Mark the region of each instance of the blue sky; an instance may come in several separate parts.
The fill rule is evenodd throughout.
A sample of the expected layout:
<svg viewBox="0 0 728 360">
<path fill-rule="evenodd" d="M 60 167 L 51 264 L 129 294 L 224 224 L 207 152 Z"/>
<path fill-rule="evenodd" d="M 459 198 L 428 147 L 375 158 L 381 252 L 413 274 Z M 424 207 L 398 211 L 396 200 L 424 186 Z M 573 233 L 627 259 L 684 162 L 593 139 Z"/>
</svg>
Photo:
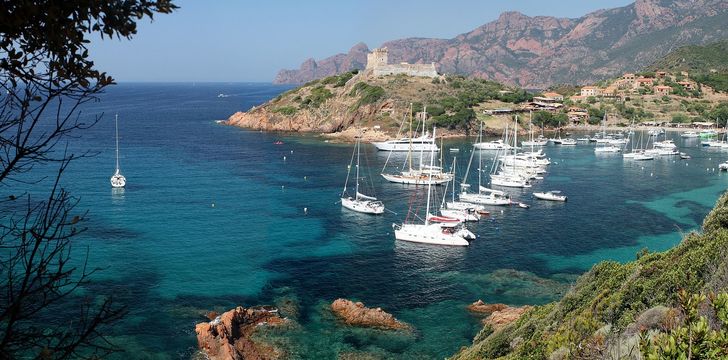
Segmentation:
<svg viewBox="0 0 728 360">
<path fill-rule="evenodd" d="M 516 10 L 530 16 L 544 15 L 575 18 L 599 9 L 623 6 L 633 2 L 629 0 L 560 0 L 556 1 L 520 0 L 443 1 L 417 0 L 347 0 L 296 1 L 292 0 L 248 1 L 219 0 L 215 1 L 176 0 L 181 9 L 170 15 L 159 15 L 152 23 L 145 21 L 139 24 L 139 33 L 131 41 L 123 40 L 93 41 L 91 53 L 99 68 L 107 72 L 119 81 L 213 81 L 234 82 L 241 81 L 270 82 L 280 68 L 296 68 L 308 57 L 319 59 L 341 52 L 346 52 L 358 42 L 365 42 L 371 49 L 386 41 L 408 37 L 451 38 L 495 19 L 504 11 Z"/>
</svg>

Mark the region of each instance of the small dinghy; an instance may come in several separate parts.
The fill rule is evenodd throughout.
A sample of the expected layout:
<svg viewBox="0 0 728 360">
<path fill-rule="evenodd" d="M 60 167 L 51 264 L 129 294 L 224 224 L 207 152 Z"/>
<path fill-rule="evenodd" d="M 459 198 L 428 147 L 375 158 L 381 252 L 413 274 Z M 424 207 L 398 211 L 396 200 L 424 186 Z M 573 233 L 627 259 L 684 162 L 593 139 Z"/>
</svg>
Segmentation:
<svg viewBox="0 0 728 360">
<path fill-rule="evenodd" d="M 525 203 L 519 202 L 518 205 L 521 208 L 527 209 L 531 206 Z"/>
<path fill-rule="evenodd" d="M 691 159 L 691 156 L 683 152 L 682 152 L 679 154 L 681 159 Z"/>
<path fill-rule="evenodd" d="M 561 195 L 561 191 L 548 191 L 546 192 L 534 192 L 533 195 L 537 198 L 543 200 L 555 201 L 559 201 L 563 202 L 567 201 L 567 197 L 565 195 Z"/>
</svg>

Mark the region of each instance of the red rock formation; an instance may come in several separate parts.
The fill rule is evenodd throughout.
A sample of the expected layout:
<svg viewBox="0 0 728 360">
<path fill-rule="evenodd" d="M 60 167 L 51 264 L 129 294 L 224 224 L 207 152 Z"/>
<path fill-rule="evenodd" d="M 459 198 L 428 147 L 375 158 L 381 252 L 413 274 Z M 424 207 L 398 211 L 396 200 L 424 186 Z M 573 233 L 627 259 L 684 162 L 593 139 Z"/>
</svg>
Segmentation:
<svg viewBox="0 0 728 360">
<path fill-rule="evenodd" d="M 498 330 L 503 327 L 517 320 L 526 312 L 533 307 L 527 305 L 520 307 L 507 307 L 501 310 L 493 312 L 490 316 L 483 320 L 484 325 L 490 325 L 494 330 Z"/>
<path fill-rule="evenodd" d="M 274 309 L 266 308 L 248 308 L 238 307 L 217 317 L 212 321 L 197 324 L 195 328 L 199 348 L 212 360 L 272 359 L 282 358 L 284 354 L 281 350 L 269 345 L 250 339 L 254 332 L 261 326 L 277 326 L 287 323 L 286 319 L 281 318 Z"/>
<path fill-rule="evenodd" d="M 587 83 L 641 68 L 678 46 L 690 44 L 703 44 L 721 38 L 721 30 L 728 25 L 728 3 L 724 0 L 639 0 L 624 7 L 596 11 L 577 19 L 571 19 L 542 16 L 530 17 L 517 12 L 504 12 L 498 19 L 451 39 L 410 38 L 391 41 L 381 44 L 389 49 L 389 62 L 438 63 L 438 72 L 467 74 L 529 88 L 542 88 L 555 83 Z M 363 68 L 366 64 L 366 45 L 359 44 L 346 53 L 317 61 L 307 60 L 299 70 L 282 70 L 276 78 L 275 83 L 301 83 L 347 71 L 353 68 Z"/>
<path fill-rule="evenodd" d="M 366 307 L 360 302 L 355 303 L 349 300 L 343 299 L 337 299 L 331 305 L 332 311 L 348 325 L 363 327 L 368 327 L 389 330 L 400 330 L 409 329 L 408 325 L 399 321 L 390 314 L 385 312 L 380 308 L 371 309 Z"/>
<path fill-rule="evenodd" d="M 472 312 L 477 313 L 486 314 L 490 314 L 508 308 L 508 305 L 503 304 L 499 303 L 493 304 L 489 304 L 485 303 L 481 300 L 477 300 L 477 301 L 469 305 L 468 305 L 467 309 Z"/>
</svg>

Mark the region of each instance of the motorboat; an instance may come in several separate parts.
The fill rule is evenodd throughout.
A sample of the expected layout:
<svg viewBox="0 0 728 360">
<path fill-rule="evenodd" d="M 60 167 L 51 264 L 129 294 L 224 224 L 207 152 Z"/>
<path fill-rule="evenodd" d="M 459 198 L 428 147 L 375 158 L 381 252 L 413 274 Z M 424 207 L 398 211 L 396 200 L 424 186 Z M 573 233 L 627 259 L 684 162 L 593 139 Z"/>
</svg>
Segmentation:
<svg viewBox="0 0 728 360">
<path fill-rule="evenodd" d="M 728 171 L 728 161 L 719 164 L 719 170 L 722 171 Z"/>
<path fill-rule="evenodd" d="M 694 131 L 685 131 L 687 132 L 683 132 L 680 136 L 683 138 L 696 138 L 700 136 L 699 133 L 698 133 Z"/>
<path fill-rule="evenodd" d="M 439 149 L 435 142 L 435 138 L 426 133 L 424 135 L 414 138 L 404 138 L 382 142 L 374 142 L 373 144 L 379 151 L 393 151 L 397 152 L 416 151 L 423 151 L 428 152 L 433 151 L 437 152 Z"/>
<path fill-rule="evenodd" d="M 621 148 L 618 147 L 613 145 L 605 145 L 603 146 L 599 146 L 594 149 L 595 153 L 614 153 L 621 152 Z"/>
<path fill-rule="evenodd" d="M 473 147 L 478 150 L 508 150 L 513 148 L 511 145 L 507 144 L 502 140 L 498 139 L 500 140 L 496 140 L 488 142 L 481 142 L 473 144 Z"/>
<path fill-rule="evenodd" d="M 569 138 L 562 138 L 564 139 L 559 139 L 561 140 L 560 145 L 565 146 L 573 146 L 577 145 L 577 141 L 575 139 Z"/>
<path fill-rule="evenodd" d="M 567 200 L 567 196 L 563 195 L 561 195 L 561 191 L 551 190 L 553 191 L 539 192 L 534 192 L 533 194 L 537 199 L 553 201 L 557 201 L 566 202 Z"/>
</svg>

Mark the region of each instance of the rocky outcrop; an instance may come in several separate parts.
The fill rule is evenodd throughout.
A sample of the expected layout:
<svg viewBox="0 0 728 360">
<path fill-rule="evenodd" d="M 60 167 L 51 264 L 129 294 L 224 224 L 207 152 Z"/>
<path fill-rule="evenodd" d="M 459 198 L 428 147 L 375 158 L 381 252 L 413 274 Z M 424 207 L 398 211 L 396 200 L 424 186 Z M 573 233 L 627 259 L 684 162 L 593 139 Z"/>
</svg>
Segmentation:
<svg viewBox="0 0 728 360">
<path fill-rule="evenodd" d="M 252 339 L 255 332 L 265 327 L 277 327 L 285 324 L 289 321 L 280 317 L 276 309 L 265 307 L 248 308 L 238 307 L 215 317 L 212 321 L 197 324 L 195 328 L 199 348 L 212 360 L 272 359 L 281 359 L 284 355 L 283 351 L 271 345 Z"/>
<path fill-rule="evenodd" d="M 334 314 L 338 316 L 342 321 L 348 325 L 363 327 L 374 328 L 386 330 L 403 330 L 410 329 L 408 325 L 399 321 L 392 315 L 384 311 L 380 308 L 366 308 L 362 302 L 353 302 L 349 300 L 340 298 L 336 300 L 331 304 L 331 308 Z"/>
<path fill-rule="evenodd" d="M 438 63 L 439 72 L 466 74 L 528 88 L 543 88 L 554 83 L 587 83 L 642 68 L 678 46 L 692 44 L 703 44 L 725 37 L 724 29 L 728 23 L 728 2 L 721 0 L 639 0 L 624 7 L 596 11 L 576 19 L 559 18 L 544 16 L 531 17 L 517 12 L 505 12 L 498 19 L 451 39 L 410 38 L 390 41 L 381 45 L 389 49 L 389 63 Z M 282 70 L 276 78 L 275 83 L 303 83 L 317 78 L 338 74 L 354 68 L 365 68 L 367 46 L 359 43 L 346 54 L 340 54 L 318 61 L 309 58 L 298 70 Z"/>
<path fill-rule="evenodd" d="M 467 309 L 471 312 L 481 314 L 489 314 L 506 309 L 509 306 L 504 304 L 499 303 L 493 304 L 488 304 L 479 299 L 475 302 L 469 305 L 468 305 Z"/>
<path fill-rule="evenodd" d="M 526 312 L 532 309 L 534 307 L 526 305 L 527 306 L 515 307 L 507 307 L 500 310 L 494 312 L 489 316 L 483 320 L 484 325 L 488 325 L 492 327 L 494 331 L 496 331 L 507 325 L 511 324 L 517 320 Z"/>
<path fill-rule="evenodd" d="M 310 58 L 305 61 L 298 70 L 283 70 L 279 71 L 273 83 L 283 84 L 285 83 L 296 84 L 301 84 L 319 78 L 333 75 L 349 71 L 355 69 L 364 69 L 369 49 L 365 43 L 359 43 L 354 46 L 345 54 L 341 53 L 319 61 Z"/>
</svg>

